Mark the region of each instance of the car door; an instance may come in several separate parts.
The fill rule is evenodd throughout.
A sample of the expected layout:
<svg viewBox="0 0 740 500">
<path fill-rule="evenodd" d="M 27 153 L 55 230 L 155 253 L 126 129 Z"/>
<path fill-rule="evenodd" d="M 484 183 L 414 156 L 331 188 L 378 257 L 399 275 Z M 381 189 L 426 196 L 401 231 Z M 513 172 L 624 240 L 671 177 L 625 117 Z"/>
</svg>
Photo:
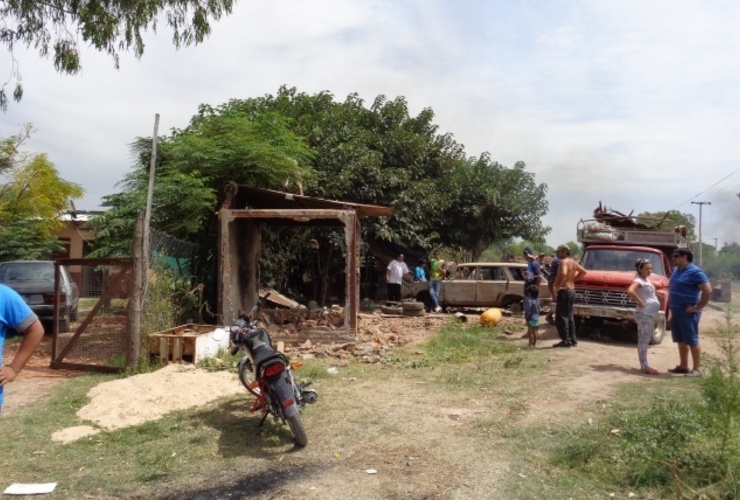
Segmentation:
<svg viewBox="0 0 740 500">
<path fill-rule="evenodd" d="M 440 301 L 444 306 L 461 307 L 475 306 L 476 292 L 476 278 L 478 274 L 478 270 L 476 266 L 470 266 L 458 265 L 451 279 L 444 280 L 442 286 Z"/>
<path fill-rule="evenodd" d="M 502 296 L 506 291 L 508 284 L 508 279 L 501 266 L 480 266 L 479 278 L 476 282 L 476 306 L 485 307 L 493 307 L 500 306 Z"/>
</svg>

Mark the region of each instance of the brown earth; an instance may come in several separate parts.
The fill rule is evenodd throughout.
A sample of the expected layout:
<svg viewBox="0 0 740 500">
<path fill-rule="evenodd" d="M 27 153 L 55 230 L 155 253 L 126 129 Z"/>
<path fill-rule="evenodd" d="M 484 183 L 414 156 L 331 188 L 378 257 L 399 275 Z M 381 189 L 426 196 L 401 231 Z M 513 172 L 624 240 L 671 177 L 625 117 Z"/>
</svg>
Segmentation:
<svg viewBox="0 0 740 500">
<path fill-rule="evenodd" d="M 663 374 L 656 376 L 643 375 L 638 371 L 637 352 L 633 344 L 628 341 L 610 342 L 580 342 L 578 347 L 570 349 L 553 349 L 547 367 L 547 376 L 553 378 L 553 384 L 557 384 L 564 370 L 570 373 L 568 384 L 569 399 L 557 401 L 540 400 L 538 412 L 560 411 L 583 402 L 601 399 L 610 394 L 613 388 L 624 382 L 639 379 L 657 379 L 672 376 L 665 371 L 677 364 L 677 352 L 669 333 L 661 344 L 649 347 L 649 362 Z M 6 387 L 3 416 L 43 399 L 61 381 L 81 374 L 73 370 L 54 370 L 49 367 L 52 339 L 48 334 L 19 377 Z M 377 338 L 390 335 L 394 345 L 412 345 L 425 339 L 437 331 L 448 318 L 446 314 L 430 314 L 422 318 L 404 317 L 392 317 L 380 314 L 367 314 L 360 317 L 360 339 Z M 511 341 L 527 346 L 520 318 L 506 318 L 502 320 Z M 700 327 L 702 331 L 715 326 L 716 322 L 724 319 L 724 309 L 720 306 L 711 304 L 704 312 Z M 536 348 L 543 349 L 551 347 L 558 339 L 556 329 L 544 323 L 540 328 L 540 339 Z M 716 353 L 717 349 L 712 339 L 704 336 L 702 340 L 702 349 L 709 354 Z M 20 343 L 6 345 L 5 360 L 12 359 Z M 173 401 L 181 400 L 180 395 L 172 394 Z M 476 321 L 478 316 L 468 315 L 469 321 Z M 203 378 L 203 384 L 209 384 L 208 378 Z M 164 404 L 165 409 L 172 406 Z"/>
</svg>

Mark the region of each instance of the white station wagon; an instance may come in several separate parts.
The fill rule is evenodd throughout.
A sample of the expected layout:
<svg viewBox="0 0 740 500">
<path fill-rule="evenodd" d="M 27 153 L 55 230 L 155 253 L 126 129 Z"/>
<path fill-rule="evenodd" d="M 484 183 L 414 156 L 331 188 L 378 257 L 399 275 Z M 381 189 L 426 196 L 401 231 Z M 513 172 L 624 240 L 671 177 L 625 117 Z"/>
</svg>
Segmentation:
<svg viewBox="0 0 740 500">
<path fill-rule="evenodd" d="M 450 269 L 450 274 L 442 283 L 440 298 L 440 306 L 444 308 L 463 308 L 467 307 L 482 308 L 496 307 L 509 308 L 514 314 L 522 311 L 524 281 L 527 265 L 522 263 L 488 262 L 458 264 Z M 413 298 L 425 304 L 429 310 L 431 305 L 428 282 L 406 282 L 404 288 L 404 298 Z M 551 299 L 545 278 L 540 283 L 539 301 L 542 306 L 550 305 Z"/>
</svg>

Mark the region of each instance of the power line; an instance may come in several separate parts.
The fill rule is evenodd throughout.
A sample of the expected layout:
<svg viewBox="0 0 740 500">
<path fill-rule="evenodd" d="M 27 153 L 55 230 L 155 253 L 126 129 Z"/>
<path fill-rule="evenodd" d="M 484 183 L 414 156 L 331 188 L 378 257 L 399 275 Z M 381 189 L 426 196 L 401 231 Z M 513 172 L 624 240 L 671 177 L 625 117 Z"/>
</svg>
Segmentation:
<svg viewBox="0 0 740 500">
<path fill-rule="evenodd" d="M 685 201 L 681 203 L 672 209 L 670 210 L 677 210 L 681 206 L 691 201 L 710 190 L 736 173 L 740 171 L 740 167 L 712 185 Z"/>
</svg>

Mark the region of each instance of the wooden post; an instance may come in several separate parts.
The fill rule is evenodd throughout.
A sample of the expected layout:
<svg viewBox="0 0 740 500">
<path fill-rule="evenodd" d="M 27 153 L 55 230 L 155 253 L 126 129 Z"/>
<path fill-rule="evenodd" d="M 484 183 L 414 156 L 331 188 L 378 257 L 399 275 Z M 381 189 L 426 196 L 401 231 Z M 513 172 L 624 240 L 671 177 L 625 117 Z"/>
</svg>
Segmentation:
<svg viewBox="0 0 740 500">
<path fill-rule="evenodd" d="M 143 236 L 144 216 L 144 212 L 139 212 L 137 218 L 132 251 L 133 257 L 132 288 L 132 293 L 128 303 L 129 313 L 129 346 L 127 364 L 128 370 L 133 370 L 137 368 L 140 354 L 142 314 L 142 299 L 143 277 L 144 275 L 142 257 L 143 250 L 142 245 Z"/>
</svg>

